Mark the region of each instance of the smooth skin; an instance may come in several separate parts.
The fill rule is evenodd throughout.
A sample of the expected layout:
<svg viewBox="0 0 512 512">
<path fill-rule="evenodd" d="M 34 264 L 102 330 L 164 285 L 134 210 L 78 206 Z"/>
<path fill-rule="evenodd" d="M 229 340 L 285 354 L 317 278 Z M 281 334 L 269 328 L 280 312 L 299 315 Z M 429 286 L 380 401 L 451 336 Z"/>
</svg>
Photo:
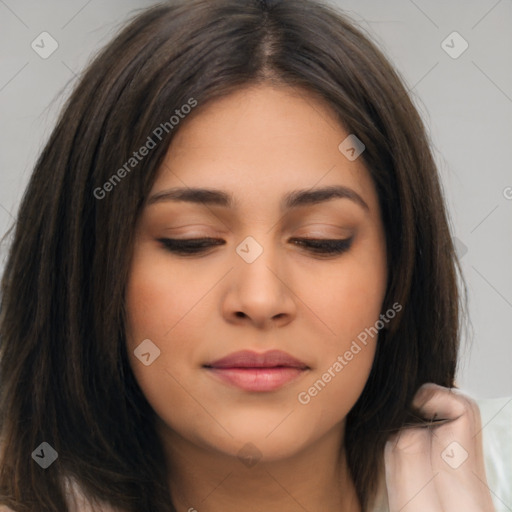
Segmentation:
<svg viewBox="0 0 512 512">
<path fill-rule="evenodd" d="M 343 447 L 345 417 L 360 396 L 371 369 L 377 340 L 375 336 L 306 406 L 298 401 L 297 395 L 314 384 L 363 331 L 379 319 L 387 281 L 385 236 L 375 188 L 361 157 L 351 162 L 337 147 L 349 135 L 321 99 L 301 89 L 254 85 L 204 106 L 182 123 L 169 149 L 139 221 L 127 289 L 128 347 L 135 378 L 159 418 L 158 427 L 169 463 L 171 488 L 178 511 L 219 512 L 248 511 L 361 510 L 346 465 Z M 221 381 L 202 365 L 240 350 L 264 351 L 279 349 L 306 363 L 309 369 L 280 389 L 270 392 L 248 392 Z M 282 198 L 291 191 L 316 189 L 331 186 L 345 186 L 361 199 L 338 197 L 281 211 Z M 234 206 L 173 200 L 161 194 L 176 187 L 218 189 L 233 197 Z M 194 256 L 172 253 L 161 239 L 190 239 L 209 237 L 224 242 Z M 342 254 L 322 255 L 290 241 L 301 238 L 352 240 L 350 247 Z M 148 338 L 160 349 L 160 356 L 146 367 L 133 353 L 137 346 Z M 249 264 L 235 250 L 250 235 L 264 251 Z M 240 454 L 248 452 L 248 459 L 241 460 Z"/>
<path fill-rule="evenodd" d="M 486 476 L 482 440 L 483 425 L 477 403 L 456 389 L 448 389 L 432 383 L 425 383 L 416 393 L 413 403 L 425 418 L 438 421 L 429 428 L 408 428 L 391 437 L 386 444 L 385 451 L 386 484 L 390 512 L 415 512 L 419 510 L 423 512 L 494 512 L 495 510 Z"/>
<path fill-rule="evenodd" d="M 347 466 L 343 445 L 346 416 L 361 394 L 369 375 L 379 336 L 375 336 L 347 361 L 345 354 L 364 330 L 378 324 L 387 282 L 386 241 L 375 187 L 361 157 L 351 161 L 337 148 L 349 134 L 322 99 L 302 89 L 254 85 L 199 108 L 183 122 L 173 140 L 138 223 L 126 295 L 128 350 L 135 377 L 157 416 L 157 427 L 168 463 L 170 488 L 178 512 L 236 512 L 361 511 Z M 385 452 L 385 481 L 390 512 L 414 510 L 456 512 L 462 507 L 475 512 L 490 512 L 494 510 L 485 475 L 479 410 L 475 402 L 457 391 L 426 383 L 417 393 L 414 403 L 426 418 L 446 420 L 429 428 L 408 428 L 388 440 Z M 204 365 L 242 349 L 260 353 L 279 348 L 308 365 L 298 377 L 274 391 L 247 391 L 219 379 Z M 286 208 L 283 200 L 292 192 L 316 190 L 327 187 L 344 187 L 344 197 L 325 197 Z M 350 240 L 341 253 L 325 255 L 295 242 L 306 239 Z M 212 238 L 216 244 L 199 253 L 179 253 L 164 240 Z M 189 192 L 195 187 L 220 191 L 232 199 L 229 206 L 212 194 L 195 200 L 176 200 L 177 187 Z M 145 365 L 135 354 L 143 340 L 151 340 L 161 353 Z M 342 370 L 331 374 L 338 357 L 345 357 Z M 460 461 L 462 447 L 468 457 L 455 468 L 453 460 Z M 309 392 L 318 381 L 324 382 L 319 391 Z M 307 391 L 310 400 L 298 400 Z"/>
</svg>

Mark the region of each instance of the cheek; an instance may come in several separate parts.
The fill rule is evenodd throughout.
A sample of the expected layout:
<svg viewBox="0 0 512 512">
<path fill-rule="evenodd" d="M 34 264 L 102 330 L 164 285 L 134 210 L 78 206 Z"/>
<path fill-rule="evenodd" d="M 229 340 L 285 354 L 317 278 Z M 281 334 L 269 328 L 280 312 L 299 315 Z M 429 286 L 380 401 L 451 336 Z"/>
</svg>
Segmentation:
<svg viewBox="0 0 512 512">
<path fill-rule="evenodd" d="M 127 334 L 127 345 L 130 364 L 136 379 L 146 398 L 158 416 L 169 425 L 179 427 L 181 415 L 172 414 L 172 411 L 190 410 L 193 406 L 181 383 L 186 383 L 188 392 L 195 392 L 189 374 L 197 357 L 195 345 L 189 342 L 191 333 L 197 328 L 197 318 L 188 314 L 205 292 L 204 286 L 194 285 L 191 276 L 170 271 L 168 262 L 164 265 L 159 262 L 157 258 L 148 258 L 147 253 L 144 260 L 135 258 L 130 271 L 130 277 L 126 288 Z M 134 352 L 143 340 L 151 340 L 160 352 L 151 364 L 146 366 L 136 356 Z M 169 409 L 169 401 L 172 397 L 173 408 Z"/>
<path fill-rule="evenodd" d="M 307 299 L 311 310 L 318 313 L 327 334 L 318 338 L 318 364 L 310 379 L 305 382 L 297 398 L 299 403 L 319 422 L 330 423 L 337 423 L 349 412 L 361 394 L 367 381 L 374 359 L 378 337 L 377 322 L 380 316 L 387 283 L 386 262 L 382 246 L 375 245 L 372 250 L 356 251 L 342 260 L 343 264 L 335 265 L 321 272 L 317 272 L 309 281 L 303 281 L 301 292 Z"/>
<path fill-rule="evenodd" d="M 146 253 L 144 258 L 135 256 L 130 271 L 126 292 L 126 304 L 127 322 L 126 329 L 128 357 L 135 376 L 143 392 L 152 404 L 163 393 L 168 396 L 175 382 L 172 377 L 180 378 L 176 371 L 181 365 L 175 367 L 171 366 L 173 362 L 187 363 L 190 358 L 190 346 L 187 351 L 186 337 L 181 333 L 183 329 L 193 329 L 186 314 L 195 302 L 194 297 L 200 292 L 194 290 L 186 276 L 175 272 L 170 272 L 168 262 L 165 266 L 156 257 L 149 257 Z M 150 345 L 158 356 L 147 365 L 134 354 L 144 340 L 150 340 L 157 349 Z M 175 290 L 181 290 L 178 295 Z"/>
<path fill-rule="evenodd" d="M 244 413 L 231 405 L 231 394 L 221 395 L 197 377 L 197 363 L 209 348 L 200 341 L 208 338 L 207 331 L 222 324 L 222 318 L 217 318 L 222 294 L 215 288 L 221 271 L 198 273 L 197 267 L 192 273 L 183 265 L 179 272 L 170 269 L 169 258 L 143 251 L 133 259 L 126 294 L 128 348 L 131 365 L 140 387 L 156 413 L 167 426 L 200 442 L 213 438 L 220 443 L 226 443 L 225 434 L 192 398 L 199 397 L 235 432 L 257 437 L 282 420 L 283 405 L 260 410 L 247 405 Z M 280 444 L 287 447 L 291 439 L 300 444 L 301 440 L 317 437 L 331 427 L 340 423 L 360 396 L 368 377 L 374 357 L 376 336 L 366 344 L 352 345 L 358 335 L 378 320 L 386 283 L 385 262 L 379 250 L 365 245 L 352 253 L 347 253 L 337 262 L 306 262 L 302 257 L 286 267 L 286 271 L 297 306 L 296 331 L 311 336 L 310 352 L 315 363 L 314 372 L 283 399 L 296 410 L 287 428 L 283 428 L 272 436 L 273 450 Z M 132 352 L 144 339 L 152 339 L 162 352 L 151 366 L 144 366 Z M 307 404 L 299 400 L 299 393 L 308 398 Z"/>
<path fill-rule="evenodd" d="M 384 284 L 376 281 L 377 276 L 370 273 L 354 273 L 349 276 L 341 277 L 336 281 L 331 275 L 322 292 L 321 282 L 314 298 L 311 299 L 317 309 L 323 311 L 323 321 L 329 326 L 330 334 L 318 338 L 316 344 L 318 356 L 317 365 L 310 377 L 306 380 L 297 395 L 297 401 L 318 427 L 337 424 L 345 417 L 361 395 L 369 376 L 375 355 L 378 332 L 373 329 L 380 315 Z"/>
<path fill-rule="evenodd" d="M 189 312 L 205 293 L 206 285 L 198 284 L 194 277 L 184 272 L 178 272 L 170 266 L 165 256 L 158 256 L 148 255 L 148 250 L 143 258 L 135 256 L 130 272 L 126 293 L 127 327 L 128 343 L 132 351 L 138 343 L 147 338 L 162 341 L 172 337 Z"/>
<path fill-rule="evenodd" d="M 378 319 L 380 314 L 385 293 L 387 281 L 384 259 L 375 256 L 368 261 L 358 254 L 348 256 L 338 265 L 323 266 L 318 265 L 315 270 L 303 275 L 301 279 L 295 281 L 300 284 L 297 294 L 319 320 L 318 324 L 325 334 L 324 339 L 342 348 L 345 343 L 355 338 L 368 327 L 373 326 Z"/>
<path fill-rule="evenodd" d="M 173 287 L 171 283 L 167 282 L 165 275 L 150 271 L 148 267 L 143 267 L 135 265 L 132 269 L 126 293 L 126 307 L 127 311 L 129 339 L 131 343 L 135 343 L 142 338 L 160 338 L 164 332 L 172 327 L 173 321 L 178 312 L 179 303 L 170 291 Z"/>
<path fill-rule="evenodd" d="M 321 372 L 307 384 L 297 397 L 299 412 L 306 423 L 311 423 L 312 432 L 324 432 L 342 423 L 361 395 L 367 381 L 373 360 L 374 350 L 370 347 L 358 355 L 338 372 L 331 365 L 331 370 L 325 368 L 325 373 Z"/>
</svg>

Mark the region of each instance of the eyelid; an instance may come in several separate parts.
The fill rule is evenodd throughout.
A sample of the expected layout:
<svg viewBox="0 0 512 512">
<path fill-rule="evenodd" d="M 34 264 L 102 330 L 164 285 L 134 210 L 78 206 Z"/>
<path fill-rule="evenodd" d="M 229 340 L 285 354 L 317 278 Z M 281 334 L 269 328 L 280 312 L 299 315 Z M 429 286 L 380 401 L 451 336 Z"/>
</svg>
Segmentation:
<svg viewBox="0 0 512 512">
<path fill-rule="evenodd" d="M 340 256 L 351 248 L 354 236 L 342 239 L 302 237 L 294 237 L 289 240 L 296 245 L 302 247 L 307 251 L 318 256 L 324 257 L 331 256 Z M 205 237 L 201 238 L 174 239 L 166 238 L 161 238 L 157 240 L 169 251 L 181 256 L 200 256 L 209 254 L 209 250 L 216 246 L 226 244 L 225 240 L 212 238 Z"/>
<path fill-rule="evenodd" d="M 296 237 L 314 237 L 312 236 L 324 237 L 334 239 L 338 239 L 344 236 L 350 237 L 354 231 L 354 226 L 350 225 L 340 226 L 342 225 L 323 222 L 313 222 L 315 223 L 302 224 L 295 229 L 294 232 L 299 233 Z"/>
</svg>

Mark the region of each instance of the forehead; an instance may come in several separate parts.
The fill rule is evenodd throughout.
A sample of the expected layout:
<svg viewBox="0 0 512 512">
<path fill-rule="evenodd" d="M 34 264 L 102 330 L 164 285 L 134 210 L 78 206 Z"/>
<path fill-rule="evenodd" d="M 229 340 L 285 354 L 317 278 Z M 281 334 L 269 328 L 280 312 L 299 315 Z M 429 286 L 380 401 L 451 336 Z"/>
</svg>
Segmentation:
<svg viewBox="0 0 512 512">
<path fill-rule="evenodd" d="M 241 89 L 198 108 L 182 123 L 171 144 L 152 191 L 179 186 L 221 188 L 228 189 L 248 201 L 254 196 L 271 198 L 276 193 L 282 194 L 289 190 L 320 186 L 344 185 L 353 189 L 370 203 L 376 199 L 372 180 L 361 158 L 351 161 L 340 151 L 339 146 L 349 135 L 327 103 L 307 90 L 283 86 L 258 85 Z"/>
</svg>

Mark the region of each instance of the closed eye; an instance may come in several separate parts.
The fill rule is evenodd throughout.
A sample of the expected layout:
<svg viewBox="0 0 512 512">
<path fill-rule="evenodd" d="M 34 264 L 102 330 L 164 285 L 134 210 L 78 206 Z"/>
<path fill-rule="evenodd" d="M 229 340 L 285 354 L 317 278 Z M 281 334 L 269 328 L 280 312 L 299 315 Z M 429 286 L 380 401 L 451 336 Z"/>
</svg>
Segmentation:
<svg viewBox="0 0 512 512">
<path fill-rule="evenodd" d="M 157 240 L 169 251 L 176 254 L 185 256 L 205 253 L 214 246 L 225 245 L 225 241 L 221 239 L 208 238 L 186 239 L 175 239 L 163 238 Z M 348 250 L 352 244 L 353 238 L 345 239 L 324 239 L 302 238 L 293 238 L 289 240 L 294 244 L 303 247 L 308 251 L 316 254 L 331 255 L 341 254 Z"/>
</svg>

